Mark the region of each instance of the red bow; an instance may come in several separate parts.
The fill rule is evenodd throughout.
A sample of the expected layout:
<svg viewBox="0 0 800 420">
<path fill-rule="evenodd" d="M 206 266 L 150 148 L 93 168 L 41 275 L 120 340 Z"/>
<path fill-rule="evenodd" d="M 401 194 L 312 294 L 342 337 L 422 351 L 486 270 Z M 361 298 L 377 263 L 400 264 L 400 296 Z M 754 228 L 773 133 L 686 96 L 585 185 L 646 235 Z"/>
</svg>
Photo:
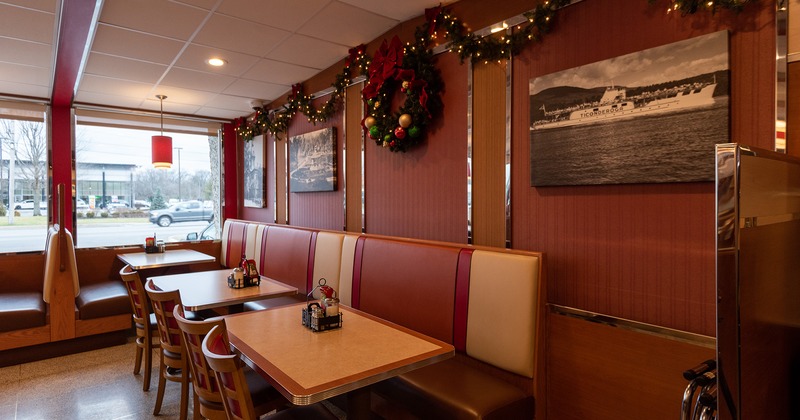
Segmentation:
<svg viewBox="0 0 800 420">
<path fill-rule="evenodd" d="M 365 53 L 366 47 L 364 44 L 361 44 L 356 47 L 349 49 L 349 55 L 346 59 L 345 64 L 346 67 L 349 67 L 358 60 L 359 57 Z"/>
<path fill-rule="evenodd" d="M 436 29 L 437 23 L 437 19 L 440 14 L 442 10 L 442 6 L 436 6 L 438 7 L 429 8 L 425 10 L 425 16 L 428 23 L 428 36 L 432 35 Z"/>
<path fill-rule="evenodd" d="M 394 36 L 390 45 L 384 40 L 373 58 L 372 62 L 369 69 L 369 84 L 363 89 L 362 94 L 365 99 L 370 99 L 376 96 L 386 80 L 394 76 L 398 67 L 402 66 L 403 50 L 402 44 L 398 37 Z"/>
<path fill-rule="evenodd" d="M 302 83 L 292 84 L 292 91 L 290 96 L 288 97 L 291 99 L 295 99 L 300 95 L 302 94 Z"/>
</svg>

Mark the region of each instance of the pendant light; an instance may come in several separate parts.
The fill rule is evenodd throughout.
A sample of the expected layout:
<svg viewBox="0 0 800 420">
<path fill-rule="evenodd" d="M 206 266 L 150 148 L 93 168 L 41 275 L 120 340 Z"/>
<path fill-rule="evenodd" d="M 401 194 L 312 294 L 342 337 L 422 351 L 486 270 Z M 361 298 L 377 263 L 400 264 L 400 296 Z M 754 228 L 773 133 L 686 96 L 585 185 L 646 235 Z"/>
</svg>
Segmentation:
<svg viewBox="0 0 800 420">
<path fill-rule="evenodd" d="M 160 117 L 161 115 L 161 135 L 156 135 L 152 136 L 152 163 L 155 168 L 167 169 L 171 168 L 172 162 L 172 138 L 168 136 L 163 136 L 163 100 L 168 97 L 164 95 L 155 95 L 160 100 L 161 108 Z"/>
</svg>

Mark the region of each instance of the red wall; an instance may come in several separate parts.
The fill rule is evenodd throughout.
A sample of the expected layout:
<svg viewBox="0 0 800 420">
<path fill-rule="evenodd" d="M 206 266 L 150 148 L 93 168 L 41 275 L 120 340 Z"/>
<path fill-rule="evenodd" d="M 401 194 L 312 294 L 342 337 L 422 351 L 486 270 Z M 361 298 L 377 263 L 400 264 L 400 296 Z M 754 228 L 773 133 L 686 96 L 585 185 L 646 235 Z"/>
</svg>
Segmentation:
<svg viewBox="0 0 800 420">
<path fill-rule="evenodd" d="M 467 66 L 459 64 L 459 59 L 453 54 L 442 54 L 437 57 L 437 67 L 445 84 L 442 94 L 443 113 L 434 119 L 429 127 L 427 139 L 422 145 L 415 147 L 404 153 L 393 153 L 379 146 L 372 140 L 366 141 L 365 164 L 365 195 L 366 231 L 370 233 L 467 243 L 467 184 L 466 142 L 467 134 Z"/>
<path fill-rule="evenodd" d="M 772 149 L 774 108 L 774 18 L 769 4 L 763 5 L 761 14 L 751 5 L 741 15 L 721 11 L 713 21 L 705 14 L 695 16 L 665 15 L 666 4 L 609 0 L 581 2 L 558 13 L 558 22 L 544 42 L 527 49 L 514 62 L 512 186 L 513 247 L 546 252 L 547 257 L 548 302 L 708 335 L 715 335 L 715 200 L 713 183 L 626 185 L 534 188 L 529 186 L 529 101 L 527 93 L 529 80 L 538 76 L 733 27 L 730 38 L 731 76 L 731 140 Z"/>
</svg>

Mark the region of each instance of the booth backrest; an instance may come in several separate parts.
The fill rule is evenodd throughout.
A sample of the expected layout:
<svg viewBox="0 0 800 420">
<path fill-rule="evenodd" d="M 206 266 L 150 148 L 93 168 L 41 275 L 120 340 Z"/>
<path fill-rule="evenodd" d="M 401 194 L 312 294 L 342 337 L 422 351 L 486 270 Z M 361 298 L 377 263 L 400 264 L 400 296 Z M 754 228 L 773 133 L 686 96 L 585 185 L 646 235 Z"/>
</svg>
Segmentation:
<svg viewBox="0 0 800 420">
<path fill-rule="evenodd" d="M 460 248 L 456 246 L 422 244 L 382 238 L 362 237 L 356 248 L 356 268 L 353 275 L 352 306 L 359 309 L 449 343 L 453 342 L 454 297 L 457 266 Z"/>
<path fill-rule="evenodd" d="M 79 296 L 80 289 L 74 245 L 71 233 L 65 229 L 62 236 L 59 235 L 59 226 L 53 226 L 49 228 L 44 251 L 45 258 L 45 262 L 43 290 L 43 301 L 50 303 L 54 287 L 54 282 L 56 277 L 61 270 L 60 268 L 62 259 L 61 254 L 62 250 L 67 251 L 63 258 L 65 272 L 72 277 L 74 296 Z M 59 240 L 65 241 L 64 247 L 60 247 Z"/>
<path fill-rule="evenodd" d="M 538 279 L 540 267 L 540 258 L 530 256 L 480 250 L 475 250 L 471 256 L 468 292 L 469 293 L 466 326 L 466 351 L 467 355 L 503 369 L 533 379 L 535 366 L 532 355 L 536 354 L 536 334 L 540 313 Z"/>
<path fill-rule="evenodd" d="M 341 303 L 364 311 L 454 345 L 460 353 L 523 377 L 533 378 L 537 372 L 534 355 L 539 353 L 544 296 L 541 281 L 542 253 L 373 235 L 336 232 L 227 219 L 223 231 L 221 260 L 228 267 L 237 266 L 243 253 L 256 260 L 261 274 L 296 287 L 302 295 L 314 288 L 321 277 L 337 291 Z"/>
</svg>

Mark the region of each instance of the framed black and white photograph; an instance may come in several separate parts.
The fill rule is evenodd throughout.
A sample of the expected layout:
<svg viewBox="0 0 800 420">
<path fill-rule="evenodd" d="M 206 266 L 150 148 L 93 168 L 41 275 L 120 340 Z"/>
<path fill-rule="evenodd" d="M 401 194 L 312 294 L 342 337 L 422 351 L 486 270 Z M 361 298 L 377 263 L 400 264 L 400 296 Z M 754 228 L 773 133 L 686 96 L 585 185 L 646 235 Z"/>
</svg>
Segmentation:
<svg viewBox="0 0 800 420">
<path fill-rule="evenodd" d="M 728 31 L 721 31 L 543 76 L 530 80 L 530 142 L 531 186 L 651 183 L 712 181 L 714 177 L 714 144 L 729 142 L 729 86 Z"/>
<path fill-rule="evenodd" d="M 301 192 L 336 191 L 336 145 L 334 128 L 327 128 L 295 136 L 289 138 L 289 155 L 290 191 L 294 193 Z"/>
<path fill-rule="evenodd" d="M 261 208 L 265 207 L 266 202 L 265 197 L 265 177 L 264 164 L 265 160 L 264 151 L 264 136 L 254 136 L 252 140 L 244 142 L 244 198 L 243 203 L 245 207 L 252 207 Z"/>
</svg>

